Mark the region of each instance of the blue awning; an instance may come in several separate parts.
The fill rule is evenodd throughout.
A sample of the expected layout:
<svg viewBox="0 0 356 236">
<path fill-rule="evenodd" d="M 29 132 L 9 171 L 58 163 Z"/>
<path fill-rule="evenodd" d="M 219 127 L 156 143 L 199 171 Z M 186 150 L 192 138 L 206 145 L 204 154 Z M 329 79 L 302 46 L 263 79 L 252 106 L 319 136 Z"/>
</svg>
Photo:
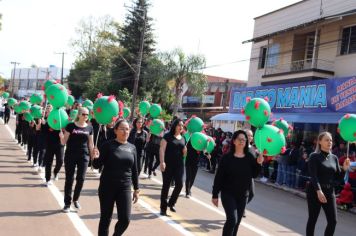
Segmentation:
<svg viewBox="0 0 356 236">
<path fill-rule="evenodd" d="M 340 119 L 346 113 L 273 113 L 271 120 L 276 119 L 282 118 L 286 120 L 287 122 L 300 123 L 312 123 L 333 124 L 337 124 Z M 245 116 L 241 114 L 237 113 L 223 113 L 214 116 L 210 118 L 210 120 L 215 121 L 245 121 Z"/>
</svg>

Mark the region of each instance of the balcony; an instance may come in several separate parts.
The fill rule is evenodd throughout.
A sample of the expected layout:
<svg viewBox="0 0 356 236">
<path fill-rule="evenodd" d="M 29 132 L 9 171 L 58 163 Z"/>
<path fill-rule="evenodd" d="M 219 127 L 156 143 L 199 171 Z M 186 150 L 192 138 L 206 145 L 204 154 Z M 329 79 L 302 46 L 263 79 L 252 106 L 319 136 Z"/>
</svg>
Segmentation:
<svg viewBox="0 0 356 236">
<path fill-rule="evenodd" d="M 334 75 L 334 62 L 320 59 L 308 59 L 306 60 L 301 60 L 293 61 L 290 63 L 283 64 L 279 64 L 274 66 L 267 66 L 265 69 L 265 74 L 261 77 L 267 81 L 262 83 L 262 85 L 267 85 L 276 84 L 272 81 L 282 81 L 285 83 L 295 82 L 307 81 L 318 79 L 328 78 Z"/>
</svg>

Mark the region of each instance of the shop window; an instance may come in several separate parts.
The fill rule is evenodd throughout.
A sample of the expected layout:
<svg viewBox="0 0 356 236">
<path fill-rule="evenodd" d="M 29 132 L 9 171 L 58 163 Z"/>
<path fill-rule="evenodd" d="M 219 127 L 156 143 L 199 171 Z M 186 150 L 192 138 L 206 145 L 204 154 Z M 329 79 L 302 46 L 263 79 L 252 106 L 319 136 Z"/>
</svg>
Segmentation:
<svg viewBox="0 0 356 236">
<path fill-rule="evenodd" d="M 340 51 L 340 55 L 345 55 L 349 54 L 354 53 L 356 52 L 356 26 L 351 26 L 353 27 L 348 27 L 343 29 L 342 34 Z"/>
</svg>

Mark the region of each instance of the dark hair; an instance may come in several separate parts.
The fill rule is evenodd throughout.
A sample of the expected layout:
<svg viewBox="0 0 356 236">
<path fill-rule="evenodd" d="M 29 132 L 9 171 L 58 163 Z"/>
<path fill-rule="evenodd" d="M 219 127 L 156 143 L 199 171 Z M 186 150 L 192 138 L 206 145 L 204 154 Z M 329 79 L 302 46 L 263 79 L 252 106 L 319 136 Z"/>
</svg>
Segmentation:
<svg viewBox="0 0 356 236">
<path fill-rule="evenodd" d="M 143 120 L 141 121 L 144 122 L 144 119 L 142 117 L 138 117 L 134 119 L 133 122 L 133 129 L 136 129 L 137 131 L 137 126 L 136 125 L 139 120 Z M 142 128 L 140 129 L 143 129 L 143 125 Z"/>
<path fill-rule="evenodd" d="M 114 130 L 115 130 L 119 127 L 121 123 L 126 122 L 127 123 L 129 122 L 125 119 L 118 119 L 115 124 L 114 126 Z"/>
<path fill-rule="evenodd" d="M 248 137 L 245 131 L 241 130 L 238 130 L 234 132 L 232 137 L 231 142 L 230 153 L 233 155 L 235 152 L 235 147 L 234 142 L 238 137 L 241 133 L 242 134 L 245 136 L 246 142 L 245 140 L 244 154 L 246 155 L 249 151 Z"/>
<path fill-rule="evenodd" d="M 173 121 L 171 125 L 171 129 L 170 127 L 169 133 L 172 135 L 176 134 L 175 133 L 176 128 L 180 122 L 183 122 L 181 119 L 177 118 L 174 120 Z"/>
</svg>

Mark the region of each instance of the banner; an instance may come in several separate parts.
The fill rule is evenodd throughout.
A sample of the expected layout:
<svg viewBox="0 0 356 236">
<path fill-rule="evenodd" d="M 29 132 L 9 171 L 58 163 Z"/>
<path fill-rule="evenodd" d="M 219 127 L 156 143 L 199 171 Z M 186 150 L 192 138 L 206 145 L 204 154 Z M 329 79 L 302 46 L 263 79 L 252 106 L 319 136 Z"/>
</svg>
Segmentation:
<svg viewBox="0 0 356 236">
<path fill-rule="evenodd" d="M 230 113 L 240 113 L 242 108 L 245 106 L 247 97 L 253 98 L 258 97 L 263 98 L 268 97 L 272 112 L 289 112 L 293 113 L 310 112 L 329 112 L 352 113 L 356 113 L 356 77 L 348 77 L 346 78 L 337 78 L 321 80 L 317 80 L 308 82 L 293 83 L 268 86 L 237 88 L 231 90 L 231 96 L 229 110 Z"/>
</svg>

